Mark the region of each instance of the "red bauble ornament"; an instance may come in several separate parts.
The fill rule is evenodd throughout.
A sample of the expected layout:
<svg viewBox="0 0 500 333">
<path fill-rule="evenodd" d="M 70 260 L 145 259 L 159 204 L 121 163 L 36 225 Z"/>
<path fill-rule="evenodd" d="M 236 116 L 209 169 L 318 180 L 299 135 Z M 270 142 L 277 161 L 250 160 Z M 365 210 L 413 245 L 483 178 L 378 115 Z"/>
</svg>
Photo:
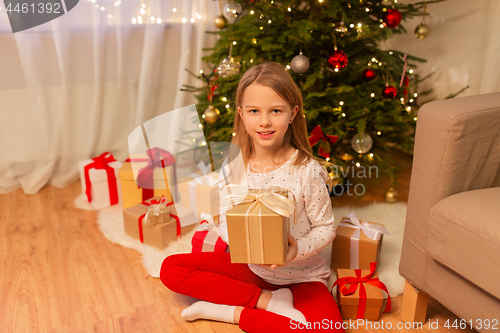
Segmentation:
<svg viewBox="0 0 500 333">
<path fill-rule="evenodd" d="M 347 55 L 342 51 L 338 50 L 335 51 L 329 56 L 328 61 L 328 65 L 333 69 L 338 68 L 336 69 L 341 69 L 345 67 L 347 65 L 348 61 Z"/>
<path fill-rule="evenodd" d="M 391 98 L 393 99 L 395 98 L 397 94 L 397 90 L 394 86 L 388 85 L 386 85 L 382 92 L 383 97 L 387 98 Z"/>
<path fill-rule="evenodd" d="M 373 68 L 369 68 L 365 70 L 362 75 L 364 80 L 368 82 L 375 78 L 376 74 L 375 70 L 371 69 Z"/>
<path fill-rule="evenodd" d="M 387 27 L 393 28 L 399 25 L 401 21 L 402 17 L 400 12 L 396 9 L 392 8 L 387 10 L 387 11 L 384 15 L 383 20 Z"/>
</svg>

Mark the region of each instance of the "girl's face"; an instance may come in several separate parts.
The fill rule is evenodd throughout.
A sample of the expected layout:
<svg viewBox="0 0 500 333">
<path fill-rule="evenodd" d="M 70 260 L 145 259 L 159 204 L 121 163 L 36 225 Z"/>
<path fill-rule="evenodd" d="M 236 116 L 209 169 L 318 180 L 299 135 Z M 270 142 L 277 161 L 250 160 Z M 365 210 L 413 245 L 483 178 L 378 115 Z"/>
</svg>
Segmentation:
<svg viewBox="0 0 500 333">
<path fill-rule="evenodd" d="M 272 88 L 257 83 L 253 83 L 245 89 L 242 100 L 241 106 L 238 106 L 238 111 L 244 122 L 245 128 L 247 132 L 253 140 L 254 145 L 267 149 L 274 150 L 280 147 L 284 141 L 284 137 L 289 125 L 297 113 L 299 108 L 296 106 L 292 109 L 289 103 L 280 97 Z"/>
</svg>

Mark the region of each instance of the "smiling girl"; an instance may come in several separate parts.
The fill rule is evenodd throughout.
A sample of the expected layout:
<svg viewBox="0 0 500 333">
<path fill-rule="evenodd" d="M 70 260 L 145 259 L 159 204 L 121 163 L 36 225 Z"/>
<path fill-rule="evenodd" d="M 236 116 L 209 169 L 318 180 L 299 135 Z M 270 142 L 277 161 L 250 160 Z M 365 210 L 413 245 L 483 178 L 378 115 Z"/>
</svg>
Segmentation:
<svg viewBox="0 0 500 333">
<path fill-rule="evenodd" d="M 244 166 L 228 168 L 231 181 L 257 190 L 277 186 L 290 190 L 296 198 L 297 224 L 290 224 L 289 247 L 285 265 L 231 264 L 230 253 L 215 253 L 211 252 L 171 255 L 164 260 L 160 274 L 161 281 L 173 291 L 203 300 L 195 303 L 181 313 L 185 320 L 208 319 L 238 324 L 241 329 L 247 332 L 313 332 L 336 331 L 343 332 L 342 321 L 337 305 L 327 287 L 330 271 L 319 252 L 335 238 L 334 221 L 330 199 L 325 185 L 327 173 L 314 156 L 308 141 L 300 91 L 287 71 L 280 64 L 269 62 L 252 67 L 244 74 L 239 83 L 236 96 L 237 112 L 235 116 L 233 130 L 236 134 L 232 142 L 240 148 Z M 219 231 L 222 239 L 228 244 L 227 228 L 225 212 L 221 210 Z M 225 187 L 221 184 L 221 197 Z"/>
</svg>

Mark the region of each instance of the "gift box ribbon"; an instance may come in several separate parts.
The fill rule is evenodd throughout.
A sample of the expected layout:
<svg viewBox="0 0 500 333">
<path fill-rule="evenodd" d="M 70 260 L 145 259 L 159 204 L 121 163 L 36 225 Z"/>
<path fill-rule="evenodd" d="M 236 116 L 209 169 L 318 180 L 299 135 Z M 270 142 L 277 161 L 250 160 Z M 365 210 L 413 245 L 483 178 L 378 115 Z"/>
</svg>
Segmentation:
<svg viewBox="0 0 500 333">
<path fill-rule="evenodd" d="M 192 243 L 193 247 L 192 249 L 192 253 L 203 252 L 226 252 L 227 244 L 221 239 L 218 228 L 216 227 L 212 216 L 203 212 L 200 215 L 203 220 L 201 221 L 193 238 Z"/>
<path fill-rule="evenodd" d="M 380 240 L 383 234 L 389 234 L 389 233 L 384 226 L 368 222 L 361 222 L 356 216 L 354 212 L 351 212 L 347 217 L 347 219 L 342 219 L 338 226 L 342 226 L 356 229 L 351 237 L 350 244 L 350 268 L 355 269 L 359 268 L 359 242 L 362 232 L 369 238 L 376 241 Z"/>
<path fill-rule="evenodd" d="M 150 198 L 154 197 L 154 169 L 158 167 L 164 168 L 172 165 L 174 174 L 174 184 L 177 179 L 176 172 L 175 159 L 172 154 L 165 150 L 155 147 L 155 148 L 146 149 L 147 159 L 128 159 L 124 162 L 148 162 L 148 164 L 138 172 L 137 181 L 138 187 L 142 189 L 142 201 L 145 201 Z M 174 185 L 175 196 L 174 201 L 177 201 L 177 187 Z"/>
<path fill-rule="evenodd" d="M 280 194 L 283 189 L 276 186 L 271 187 L 267 189 L 255 190 L 250 192 L 243 186 L 234 184 L 224 185 L 223 194 L 226 190 L 229 192 L 221 197 L 221 209 L 227 210 L 239 204 L 251 203 L 245 214 L 245 228 L 246 238 L 247 258 L 250 263 L 251 259 L 250 248 L 249 214 L 253 213 L 257 213 L 258 219 L 258 226 L 260 238 L 260 260 L 264 263 L 264 244 L 262 234 L 262 204 L 266 207 L 277 214 L 288 218 L 294 215 L 294 226 L 296 223 L 296 203 L 294 193 L 289 191 L 295 199 L 293 200 Z M 232 193 L 234 189 L 236 193 Z"/>
<path fill-rule="evenodd" d="M 359 285 L 360 290 L 359 293 L 359 301 L 356 319 L 363 319 L 365 313 L 367 301 L 367 297 L 366 290 L 364 284 L 369 284 L 378 288 L 386 292 L 388 296 L 387 303 L 383 313 L 387 312 L 391 310 L 391 299 L 387 289 L 385 285 L 377 278 L 373 278 L 373 275 L 376 269 L 377 263 L 373 261 L 370 265 L 370 271 L 367 275 L 363 276 L 360 269 L 354 269 L 356 277 L 344 277 L 336 280 L 332 287 L 332 291 L 337 284 L 341 293 L 345 296 L 353 294 L 357 289 Z"/>
<path fill-rule="evenodd" d="M 208 172 L 212 170 L 211 164 L 205 165 L 204 161 L 200 161 L 197 166 L 201 173 L 201 176 L 198 172 L 188 175 L 194 179 L 188 182 L 189 190 L 189 197 L 191 209 L 193 210 L 196 217 L 198 217 L 197 207 L 196 188 L 197 185 L 204 185 L 215 186 L 219 182 L 217 178 L 208 176 Z"/>
<path fill-rule="evenodd" d="M 174 204 L 173 202 L 166 203 L 166 199 L 162 196 L 159 201 L 153 199 L 150 203 L 146 202 L 142 202 L 141 205 L 149 206 L 156 205 L 155 212 L 157 208 L 159 212 L 161 206 L 167 207 Z M 148 223 L 148 215 L 150 211 L 148 210 L 145 214 L 141 215 L 138 220 L 139 236 L 141 243 L 144 243 L 143 227 L 143 223 Z M 176 220 L 176 236 L 178 240 L 181 236 L 181 229 L 180 220 L 178 216 L 171 213 L 170 212 L 170 216 Z"/>
<path fill-rule="evenodd" d="M 94 161 L 84 167 L 84 171 L 86 188 L 85 192 L 89 203 L 91 200 L 91 184 L 89 174 L 90 169 L 94 169 L 98 170 L 103 169 L 106 171 L 108 180 L 108 185 L 110 200 L 110 205 L 118 204 L 118 194 L 117 183 L 115 175 L 115 170 L 108 164 L 115 161 L 114 156 L 107 151 L 99 156 L 92 159 Z"/>
</svg>

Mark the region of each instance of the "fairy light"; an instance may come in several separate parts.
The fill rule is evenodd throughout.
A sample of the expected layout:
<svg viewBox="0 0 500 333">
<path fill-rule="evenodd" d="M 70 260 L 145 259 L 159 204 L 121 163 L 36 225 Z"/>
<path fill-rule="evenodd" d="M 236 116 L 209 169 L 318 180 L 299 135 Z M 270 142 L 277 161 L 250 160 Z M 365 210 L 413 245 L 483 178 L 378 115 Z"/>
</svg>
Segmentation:
<svg viewBox="0 0 500 333">
<path fill-rule="evenodd" d="M 113 4 L 116 6 L 119 6 L 121 3 L 121 1 L 117 1 Z"/>
<path fill-rule="evenodd" d="M 259 18 L 261 19 L 265 17 L 264 16 L 262 13 Z"/>
<path fill-rule="evenodd" d="M 361 164 L 358 162 L 356 162 L 356 166 L 359 167 L 360 167 Z"/>
<path fill-rule="evenodd" d="M 236 133 L 234 132 L 233 131 L 232 136 L 236 136 Z"/>
<path fill-rule="evenodd" d="M 273 22 L 270 20 L 268 20 L 268 24 L 271 24 Z"/>
<path fill-rule="evenodd" d="M 393 51 L 389 51 L 389 54 L 392 55 L 393 55 Z"/>
<path fill-rule="evenodd" d="M 286 65 L 287 70 L 288 70 L 292 67 L 290 65 Z"/>
<path fill-rule="evenodd" d="M 145 8 L 147 6 L 144 4 L 142 4 L 142 8 Z"/>
<path fill-rule="evenodd" d="M 235 41 L 233 41 L 233 45 L 236 45 L 238 43 Z"/>
<path fill-rule="evenodd" d="M 404 97 L 400 98 L 400 100 L 403 104 L 404 102 L 404 98 L 402 98 Z"/>
<path fill-rule="evenodd" d="M 205 114 L 204 115 L 203 113 L 202 118 L 205 118 Z M 195 139 L 193 139 L 193 142 L 195 142 Z"/>
<path fill-rule="evenodd" d="M 194 142 L 196 142 L 196 139 L 194 138 L 191 140 Z M 202 117 L 205 118 L 205 116 L 203 113 Z"/>
<path fill-rule="evenodd" d="M 203 74 L 204 73 L 203 70 L 198 71 L 201 73 L 199 74 Z"/>
<path fill-rule="evenodd" d="M 368 12 L 370 11 L 369 8 L 365 8 L 365 11 Z"/>
<path fill-rule="evenodd" d="M 330 159 L 328 156 L 326 159 L 327 163 Z"/>
<path fill-rule="evenodd" d="M 110 18 L 111 20 L 112 16 L 111 14 L 107 16 L 109 17 L 107 18 Z"/>
<path fill-rule="evenodd" d="M 227 98 L 226 97 L 222 97 L 222 101 L 226 102 L 227 100 Z"/>
<path fill-rule="evenodd" d="M 132 18 L 132 22 L 133 24 L 137 24 L 137 19 L 136 18 Z"/>
<path fill-rule="evenodd" d="M 376 96 L 374 95 L 376 94 L 372 93 L 369 95 L 373 98 Z"/>
<path fill-rule="evenodd" d="M 144 13 L 146 13 L 144 8 L 141 8 L 140 11 L 141 14 L 144 15 L 146 14 Z"/>
<path fill-rule="evenodd" d="M 380 62 L 378 64 L 380 67 L 384 65 L 382 64 L 384 63 Z"/>
<path fill-rule="evenodd" d="M 263 30 L 265 28 L 261 26 L 260 29 L 261 30 Z"/>
<path fill-rule="evenodd" d="M 346 117 L 346 114 L 344 113 L 342 113 L 342 117 Z"/>
<path fill-rule="evenodd" d="M 254 10 L 251 10 L 250 13 L 252 15 L 255 13 Z"/>
<path fill-rule="evenodd" d="M 199 124 L 199 127 L 202 128 L 202 126 L 203 125 Z"/>
<path fill-rule="evenodd" d="M 413 69 L 410 69 L 409 72 L 411 75 L 413 73 Z"/>
<path fill-rule="evenodd" d="M 372 58 L 371 61 L 373 62 L 377 62 L 377 59 L 376 58 Z"/>
<path fill-rule="evenodd" d="M 417 117 L 414 117 L 414 121 L 417 121 Z"/>
<path fill-rule="evenodd" d="M 142 18 L 140 15 L 138 18 L 138 23 L 141 24 L 142 24 Z"/>
<path fill-rule="evenodd" d="M 203 146 L 207 144 L 206 143 L 205 141 L 200 144 L 203 145 Z"/>
<path fill-rule="evenodd" d="M 351 23 L 350 26 L 350 28 L 354 28 L 354 24 Z"/>
<path fill-rule="evenodd" d="M 414 94 L 415 99 L 418 95 L 417 93 L 414 93 Z"/>
<path fill-rule="evenodd" d="M 368 155 L 372 158 L 375 156 L 373 155 L 375 154 L 371 153 Z"/>
<path fill-rule="evenodd" d="M 253 44 L 257 44 L 257 39 L 255 38 L 252 39 Z"/>
<path fill-rule="evenodd" d="M 150 18 L 152 22 L 153 20 L 154 22 L 155 18 L 153 16 Z"/>
<path fill-rule="evenodd" d="M 177 12 L 177 9 L 175 7 L 171 10 L 173 10 L 173 12 Z"/>
<path fill-rule="evenodd" d="M 288 7 L 288 11 L 291 12 L 292 8 L 291 10 L 291 7 Z"/>
<path fill-rule="evenodd" d="M 191 23 L 194 23 L 195 21 L 194 17 L 193 19 L 192 17 L 190 20 Z"/>
<path fill-rule="evenodd" d="M 386 27 L 382 24 L 380 24 L 380 28 L 384 28 Z"/>
<path fill-rule="evenodd" d="M 408 106 L 406 109 L 408 113 L 411 112 L 411 106 Z"/>
<path fill-rule="evenodd" d="M 345 102 L 341 101 L 338 103 L 342 106 L 345 104 L 343 103 Z"/>
<path fill-rule="evenodd" d="M 339 69 L 337 68 L 334 69 L 335 72 L 339 72 Z"/>
<path fill-rule="evenodd" d="M 360 29 L 362 27 L 362 23 L 358 23 L 357 25 Z"/>
<path fill-rule="evenodd" d="M 158 24 L 162 23 L 162 22 L 161 18 L 158 18 L 157 21 Z"/>
<path fill-rule="evenodd" d="M 102 12 L 103 11 L 105 10 L 105 7 L 102 7 L 100 8 Z"/>
<path fill-rule="evenodd" d="M 323 3 L 323 0 L 319 0 L 319 3 Z"/>
<path fill-rule="evenodd" d="M 253 63 L 254 60 L 252 59 L 250 59 L 250 63 Z"/>
<path fill-rule="evenodd" d="M 411 103 L 415 100 L 412 99 L 410 99 L 409 102 Z"/>
<path fill-rule="evenodd" d="M 227 104 L 225 106 L 227 110 L 230 106 L 230 104 Z"/>
<path fill-rule="evenodd" d="M 377 131 L 377 135 L 381 136 L 380 135 L 382 134 L 381 131 Z"/>
</svg>

